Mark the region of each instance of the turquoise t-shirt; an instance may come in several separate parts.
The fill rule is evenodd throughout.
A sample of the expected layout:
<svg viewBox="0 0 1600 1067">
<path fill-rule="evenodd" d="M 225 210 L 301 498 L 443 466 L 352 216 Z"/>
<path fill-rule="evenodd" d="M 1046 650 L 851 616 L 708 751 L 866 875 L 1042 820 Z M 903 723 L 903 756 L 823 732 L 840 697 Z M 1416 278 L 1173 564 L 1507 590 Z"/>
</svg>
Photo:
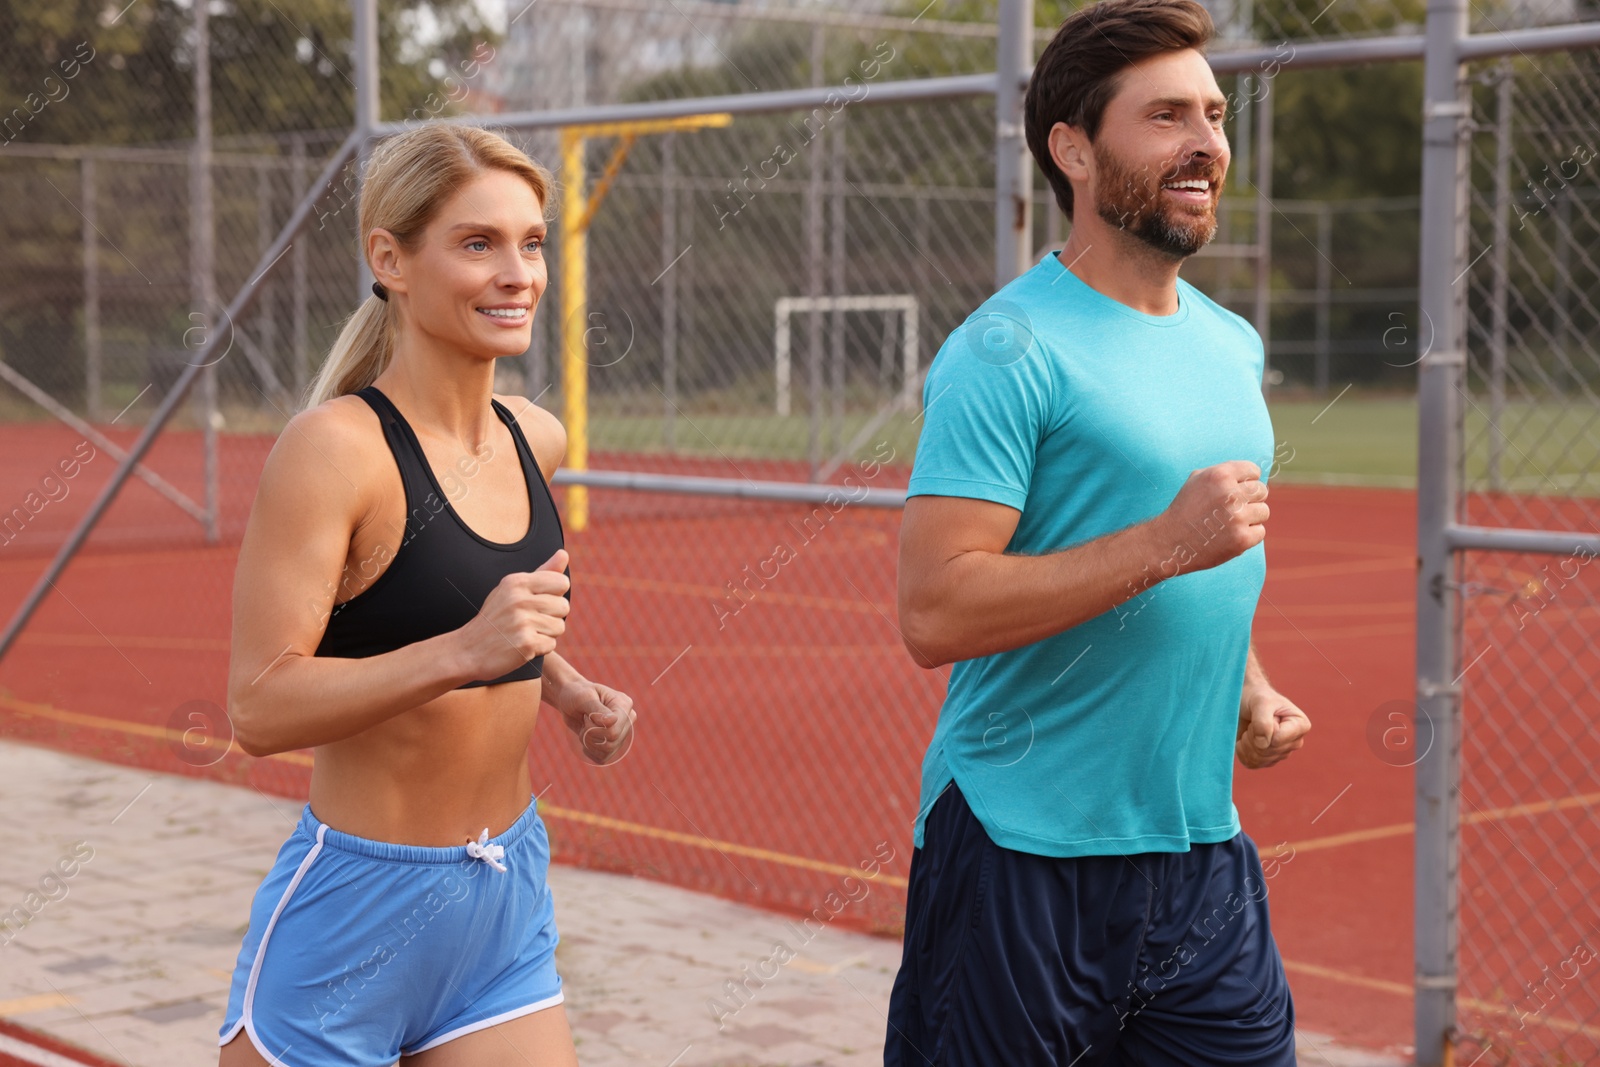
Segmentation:
<svg viewBox="0 0 1600 1067">
<path fill-rule="evenodd" d="M 1170 316 L 1147 315 L 1095 291 L 1051 253 L 980 306 L 943 344 L 924 383 L 924 423 L 907 495 L 938 495 L 994 501 L 1022 512 L 1007 553 L 1045 555 L 1148 520 L 1167 508 L 1192 471 L 1235 459 L 1253 461 L 1266 477 L 1274 454 L 1274 435 L 1260 389 L 1265 360 L 1261 340 L 1250 324 L 1179 279 L 1179 309 Z M 1181 572 L 1094 618 L 1035 644 L 955 663 L 924 766 L 914 842 L 921 847 L 926 812 L 953 779 L 992 839 L 1004 848 L 1057 857 L 1188 850 L 1192 843 L 1227 841 L 1241 829 L 1231 793 L 1239 705 L 1252 621 L 1265 573 L 1264 542 L 1215 568 Z"/>
</svg>

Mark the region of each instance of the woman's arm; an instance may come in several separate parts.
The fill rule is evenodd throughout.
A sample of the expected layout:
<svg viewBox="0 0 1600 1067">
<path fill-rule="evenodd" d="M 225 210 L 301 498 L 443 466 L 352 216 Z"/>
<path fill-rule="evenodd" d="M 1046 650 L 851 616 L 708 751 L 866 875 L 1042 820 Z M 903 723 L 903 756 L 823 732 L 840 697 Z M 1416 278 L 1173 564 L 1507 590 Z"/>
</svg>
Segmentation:
<svg viewBox="0 0 1600 1067">
<path fill-rule="evenodd" d="M 577 736 L 584 756 L 596 764 L 614 763 L 625 755 L 632 743 L 632 729 L 636 716 L 632 698 L 624 693 L 584 678 L 564 657 L 551 653 L 544 656 L 542 699 L 560 712 L 566 725 Z"/>
<path fill-rule="evenodd" d="M 292 418 L 266 460 L 240 550 L 233 589 L 233 622 L 227 708 L 239 746 L 256 757 L 347 738 L 472 679 L 451 635 L 443 635 L 365 660 L 314 657 L 342 583 L 352 535 L 371 515 L 376 494 L 357 412 L 336 401 Z M 357 568 L 381 570 L 382 557 Z"/>
<path fill-rule="evenodd" d="M 248 754 L 259 756 L 334 742 L 354 735 L 478 678 L 491 678 L 552 649 L 564 626 L 565 553 L 558 553 L 554 574 L 544 570 L 507 576 L 491 594 L 474 620 L 457 630 L 367 658 L 315 657 L 340 587 L 353 534 L 376 513 L 382 456 L 374 448 L 371 428 L 357 421 L 363 413 L 336 401 L 292 418 L 267 459 L 242 544 L 235 575 L 228 708 L 236 740 Z M 388 557 L 382 550 L 356 567 L 369 580 Z"/>
<path fill-rule="evenodd" d="M 586 678 L 565 658 L 553 652 L 544 655 L 541 699 L 559 712 L 568 728 L 578 737 L 584 756 L 597 764 L 613 763 L 625 756 L 632 743 L 632 727 L 637 717 L 631 696 Z M 505 396 L 499 398 L 515 416 L 548 484 L 565 456 L 567 441 L 565 430 L 556 416 L 523 397 Z"/>
</svg>

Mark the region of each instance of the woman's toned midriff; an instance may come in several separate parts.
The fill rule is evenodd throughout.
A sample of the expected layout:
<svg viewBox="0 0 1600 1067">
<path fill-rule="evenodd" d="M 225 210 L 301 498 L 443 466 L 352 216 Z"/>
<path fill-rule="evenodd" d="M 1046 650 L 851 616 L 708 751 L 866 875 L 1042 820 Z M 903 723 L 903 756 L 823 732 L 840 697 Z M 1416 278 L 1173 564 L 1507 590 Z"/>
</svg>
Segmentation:
<svg viewBox="0 0 1600 1067">
<path fill-rule="evenodd" d="M 337 830 L 371 839 L 426 846 L 456 846 L 477 838 L 486 825 L 492 837 L 504 831 L 524 812 L 533 790 L 526 757 L 540 707 L 542 679 L 531 679 L 451 691 L 351 737 L 316 748 L 309 800 L 314 815 Z M 350 416 L 365 421 L 359 466 L 371 505 L 353 534 L 337 598 L 341 603 L 358 595 L 382 575 L 400 547 L 405 527 L 406 500 L 400 474 L 375 414 L 362 400 L 350 395 L 335 402 L 353 407 Z M 513 543 L 528 529 L 530 509 L 522 468 L 509 427 L 488 413 L 486 448 L 475 453 L 476 471 L 459 493 L 451 488 L 461 482 L 440 477 L 450 505 L 470 528 L 488 540 Z M 452 469 L 461 447 L 437 441 L 413 425 L 434 474 Z"/>
</svg>

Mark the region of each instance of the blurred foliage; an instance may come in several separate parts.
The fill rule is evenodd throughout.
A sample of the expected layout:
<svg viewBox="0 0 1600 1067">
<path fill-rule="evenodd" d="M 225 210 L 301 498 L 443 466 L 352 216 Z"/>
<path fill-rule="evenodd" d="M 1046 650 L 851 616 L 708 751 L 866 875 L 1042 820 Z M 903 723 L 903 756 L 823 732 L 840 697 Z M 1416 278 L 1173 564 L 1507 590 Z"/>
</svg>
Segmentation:
<svg viewBox="0 0 1600 1067">
<path fill-rule="evenodd" d="M 68 144 L 187 148 L 195 133 L 193 0 L 0 0 L 0 201 L 13 206 L 0 215 L 0 241 L 7 250 L 4 284 L 0 284 L 0 357 L 69 403 L 82 394 L 85 336 L 82 246 L 88 207 L 79 163 L 23 156 L 19 147 Z M 311 174 L 353 124 L 353 50 L 351 6 L 347 0 L 208 0 L 212 130 L 218 151 L 243 150 L 266 157 L 291 153 L 286 134 L 304 134 Z M 149 363 L 155 381 L 181 365 L 182 341 L 194 311 L 188 278 L 190 171 L 181 155 L 169 162 L 102 160 L 95 179 L 103 346 L 109 363 Z M 497 43 L 474 0 L 379 0 L 381 117 L 390 119 L 452 112 L 461 94 L 462 76 L 481 42 Z M 213 172 L 218 286 L 225 300 L 256 262 L 262 215 L 269 234 L 281 223 L 297 192 L 284 165 L 252 171 L 221 163 Z M 351 255 L 329 233 L 314 243 L 313 271 L 321 276 L 347 274 Z M 351 211 L 336 217 L 333 228 L 350 226 Z"/>
<path fill-rule="evenodd" d="M 0 0 L 0 115 L 12 117 L 2 139 L 50 143 L 144 144 L 185 141 L 194 135 L 192 6 L 169 0 L 73 0 Z M 214 136 L 219 144 L 232 136 L 347 129 L 352 124 L 354 95 L 351 8 L 346 0 L 213 0 L 209 13 Z M 479 41 L 495 41 L 473 0 L 379 0 L 382 117 L 398 118 L 422 106 Z"/>
</svg>

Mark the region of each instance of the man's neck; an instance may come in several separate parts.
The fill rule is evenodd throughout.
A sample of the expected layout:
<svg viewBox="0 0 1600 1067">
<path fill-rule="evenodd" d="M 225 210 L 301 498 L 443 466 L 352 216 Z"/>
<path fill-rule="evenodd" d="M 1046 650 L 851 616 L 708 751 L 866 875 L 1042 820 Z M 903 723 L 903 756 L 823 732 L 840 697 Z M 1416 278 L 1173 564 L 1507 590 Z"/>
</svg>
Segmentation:
<svg viewBox="0 0 1600 1067">
<path fill-rule="evenodd" d="M 1126 232 L 1113 227 L 1096 217 L 1074 226 L 1063 248 L 1057 253 L 1063 266 L 1096 291 L 1137 311 L 1154 316 L 1172 315 L 1180 309 L 1176 284 L 1182 261 L 1162 254 Z"/>
</svg>

